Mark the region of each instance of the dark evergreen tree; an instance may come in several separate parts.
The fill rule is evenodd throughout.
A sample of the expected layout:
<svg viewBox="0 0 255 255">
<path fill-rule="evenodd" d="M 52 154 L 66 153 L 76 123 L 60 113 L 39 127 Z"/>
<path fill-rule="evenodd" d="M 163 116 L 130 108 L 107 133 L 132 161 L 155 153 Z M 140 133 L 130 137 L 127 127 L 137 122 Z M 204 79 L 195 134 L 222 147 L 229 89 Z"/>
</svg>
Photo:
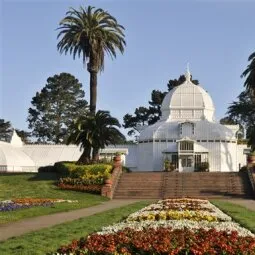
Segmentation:
<svg viewBox="0 0 255 255">
<path fill-rule="evenodd" d="M 167 92 L 162 92 L 159 90 L 153 90 L 151 94 L 151 101 L 149 101 L 149 109 L 148 124 L 151 125 L 158 121 L 160 119 L 161 115 L 161 105 L 165 96 Z"/>
<path fill-rule="evenodd" d="M 227 117 L 232 120 L 236 123 L 238 123 L 243 127 L 246 129 L 246 136 L 248 140 L 248 145 L 252 146 L 252 150 L 255 150 L 255 102 L 252 95 L 249 90 L 245 90 L 238 96 L 238 100 L 233 102 L 228 108 Z"/>
<path fill-rule="evenodd" d="M 220 118 L 220 122 L 219 120 L 220 124 L 225 125 L 234 125 L 238 124 L 236 120 L 234 120 L 229 116 L 227 116 L 225 117 L 221 119 Z"/>
<path fill-rule="evenodd" d="M 32 107 L 28 111 L 29 113 L 27 121 L 29 122 L 29 128 L 32 129 L 32 135 L 37 138 L 37 142 L 48 142 L 57 144 L 66 142 L 67 138 L 70 134 L 69 128 L 75 116 L 82 116 L 87 114 L 87 101 L 84 99 L 85 93 L 82 88 L 82 84 L 72 75 L 68 73 L 62 73 L 48 78 L 45 87 L 32 98 Z"/>
<path fill-rule="evenodd" d="M 141 126 L 148 125 L 148 119 L 149 109 L 145 107 L 138 107 L 140 108 L 136 108 L 135 111 L 134 116 L 130 115 L 131 114 L 126 114 L 123 119 L 124 119 L 124 123 L 123 127 L 126 128 L 132 128 L 129 132 L 128 130 L 128 135 L 134 135 L 136 131 L 139 132 L 139 127 Z"/>
<path fill-rule="evenodd" d="M 18 129 L 15 129 L 16 132 L 19 137 L 21 138 L 22 142 L 26 144 L 31 143 L 31 139 L 30 141 L 31 136 L 31 132 L 26 131 Z"/>
<path fill-rule="evenodd" d="M 5 119 L 0 119 L 0 140 L 2 141 L 9 142 L 11 138 L 13 131 L 13 129 L 10 122 L 8 121 L 3 120 Z"/>
<path fill-rule="evenodd" d="M 250 63 L 242 74 L 241 77 L 246 77 L 246 79 L 244 83 L 245 88 L 246 86 L 247 91 L 253 95 L 253 99 L 255 102 L 255 52 L 254 52 L 249 56 L 248 61 L 250 61 Z"/>
</svg>

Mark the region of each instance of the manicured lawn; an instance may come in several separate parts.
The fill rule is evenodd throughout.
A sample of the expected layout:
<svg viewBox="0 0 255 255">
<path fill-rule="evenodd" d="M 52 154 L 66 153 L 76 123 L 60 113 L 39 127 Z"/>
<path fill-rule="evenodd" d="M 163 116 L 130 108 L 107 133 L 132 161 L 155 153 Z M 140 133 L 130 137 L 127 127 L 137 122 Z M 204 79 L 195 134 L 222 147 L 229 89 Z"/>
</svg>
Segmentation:
<svg viewBox="0 0 255 255">
<path fill-rule="evenodd" d="M 66 191 L 58 189 L 58 187 L 54 185 L 57 179 L 57 175 L 53 173 L 40 173 L 38 174 L 0 174 L 0 200 L 5 200 L 17 198 L 52 198 L 70 200 L 78 200 L 78 203 L 58 203 L 51 207 L 35 207 L 27 209 L 21 209 L 16 211 L 4 212 L 0 212 L 0 224 L 19 220 L 25 218 L 49 214 L 83 208 L 95 205 L 107 200 L 109 200 L 100 196 L 101 195 L 96 195 L 79 192 L 71 191 Z"/>
<path fill-rule="evenodd" d="M 140 202 L 127 206 L 111 210 L 85 218 L 73 221 L 69 223 L 62 224 L 54 227 L 39 231 L 30 233 L 16 238 L 12 238 L 4 242 L 0 243 L 0 254 L 9 255 L 26 255 L 31 254 L 35 255 L 44 254 L 44 255 L 48 252 L 53 252 L 62 245 L 68 244 L 74 239 L 79 239 L 86 236 L 91 233 L 100 230 L 103 226 L 107 226 L 119 221 L 120 221 L 125 217 L 149 204 L 149 202 L 143 201 L 145 202 Z"/>
<path fill-rule="evenodd" d="M 233 220 L 239 223 L 244 227 L 250 230 L 254 233 L 255 233 L 255 211 L 254 211 L 247 209 L 246 208 L 232 203 L 219 200 L 211 200 L 212 203 L 218 207 L 224 212 L 233 218 Z"/>
</svg>

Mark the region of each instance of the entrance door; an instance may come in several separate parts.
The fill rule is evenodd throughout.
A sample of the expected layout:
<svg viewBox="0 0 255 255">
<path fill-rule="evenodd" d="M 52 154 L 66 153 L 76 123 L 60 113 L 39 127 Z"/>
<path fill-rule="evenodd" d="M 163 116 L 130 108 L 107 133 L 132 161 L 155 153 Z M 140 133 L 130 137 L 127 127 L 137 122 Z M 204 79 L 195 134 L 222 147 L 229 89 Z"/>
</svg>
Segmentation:
<svg viewBox="0 0 255 255">
<path fill-rule="evenodd" d="M 181 156 L 181 162 L 182 168 L 184 172 L 192 172 L 194 171 L 193 160 L 193 156 L 183 156 L 185 155 Z"/>
</svg>

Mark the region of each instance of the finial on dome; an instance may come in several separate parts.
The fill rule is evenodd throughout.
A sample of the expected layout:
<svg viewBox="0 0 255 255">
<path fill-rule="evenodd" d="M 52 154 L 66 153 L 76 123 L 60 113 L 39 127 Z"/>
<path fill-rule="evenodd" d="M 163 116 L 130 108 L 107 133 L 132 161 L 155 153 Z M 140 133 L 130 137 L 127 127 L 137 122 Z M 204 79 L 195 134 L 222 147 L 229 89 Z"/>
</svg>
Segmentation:
<svg viewBox="0 0 255 255">
<path fill-rule="evenodd" d="M 191 81 L 191 74 L 189 68 L 189 63 L 187 63 L 186 73 L 185 75 L 186 81 L 189 81 L 187 82 Z"/>
</svg>

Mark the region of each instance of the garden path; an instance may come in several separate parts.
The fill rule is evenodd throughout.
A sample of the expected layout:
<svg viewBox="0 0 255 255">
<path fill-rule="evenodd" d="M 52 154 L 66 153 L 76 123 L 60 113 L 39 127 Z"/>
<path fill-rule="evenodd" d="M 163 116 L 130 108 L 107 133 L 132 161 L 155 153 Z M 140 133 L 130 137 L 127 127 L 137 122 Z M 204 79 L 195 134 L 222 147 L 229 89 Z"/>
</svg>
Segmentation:
<svg viewBox="0 0 255 255">
<path fill-rule="evenodd" d="M 230 198 L 232 199 L 224 199 L 224 201 L 229 202 L 234 204 L 238 204 L 239 205 L 247 208 L 248 209 L 255 211 L 255 200 L 247 199 L 234 199 Z"/>
<path fill-rule="evenodd" d="M 115 199 L 105 202 L 104 202 L 99 205 L 94 206 L 77 210 L 67 212 L 63 212 L 49 215 L 35 217 L 11 223 L 4 224 L 0 225 L 0 241 L 4 241 L 9 238 L 19 236 L 27 233 L 33 231 L 39 230 L 45 228 L 52 227 L 52 226 L 71 221 L 81 218 L 89 216 L 106 211 L 112 209 L 131 204 L 142 200 L 129 199 L 123 200 L 119 199 Z"/>
</svg>

